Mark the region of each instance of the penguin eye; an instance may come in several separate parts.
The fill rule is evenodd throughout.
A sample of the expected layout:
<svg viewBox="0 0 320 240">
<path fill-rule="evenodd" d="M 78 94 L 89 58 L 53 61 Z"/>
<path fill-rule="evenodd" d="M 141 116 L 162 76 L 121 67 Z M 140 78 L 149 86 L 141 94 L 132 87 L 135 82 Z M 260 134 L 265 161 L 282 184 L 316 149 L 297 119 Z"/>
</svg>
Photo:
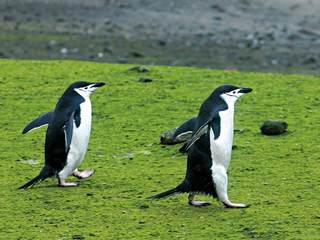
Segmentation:
<svg viewBox="0 0 320 240">
<path fill-rule="evenodd" d="M 236 94 L 236 91 L 231 92 L 234 94 Z"/>
<path fill-rule="evenodd" d="M 84 87 L 84 89 L 88 89 L 88 87 Z"/>
</svg>

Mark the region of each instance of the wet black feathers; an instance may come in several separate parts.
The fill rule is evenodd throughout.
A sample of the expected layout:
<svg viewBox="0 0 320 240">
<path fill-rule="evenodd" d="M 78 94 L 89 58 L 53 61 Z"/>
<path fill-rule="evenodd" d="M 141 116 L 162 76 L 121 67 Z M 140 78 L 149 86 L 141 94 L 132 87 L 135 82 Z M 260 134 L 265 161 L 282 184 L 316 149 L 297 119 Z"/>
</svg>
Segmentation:
<svg viewBox="0 0 320 240">
<path fill-rule="evenodd" d="M 51 120 L 53 113 L 54 112 L 49 112 L 47 113 L 42 115 L 32 121 L 24 128 L 22 133 L 25 134 L 34 129 L 37 128 L 41 127 L 45 125 L 48 125 Z"/>
</svg>

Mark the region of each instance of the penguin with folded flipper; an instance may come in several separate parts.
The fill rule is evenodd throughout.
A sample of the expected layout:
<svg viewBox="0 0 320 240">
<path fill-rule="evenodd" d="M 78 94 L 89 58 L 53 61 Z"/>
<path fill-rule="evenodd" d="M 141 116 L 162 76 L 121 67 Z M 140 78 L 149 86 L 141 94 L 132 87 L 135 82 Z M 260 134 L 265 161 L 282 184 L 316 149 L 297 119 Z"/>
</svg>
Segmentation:
<svg viewBox="0 0 320 240">
<path fill-rule="evenodd" d="M 243 88 L 230 85 L 223 85 L 214 90 L 202 105 L 195 121 L 195 128 L 191 139 L 184 148 L 188 155 L 187 164 L 187 169 L 185 179 L 177 187 L 162 193 L 155 195 L 150 199 L 156 199 L 170 196 L 179 193 L 189 193 L 188 200 L 189 204 L 195 206 L 204 206 L 211 203 L 205 202 L 195 201 L 194 198 L 197 193 L 202 193 L 210 195 L 219 199 L 226 207 L 235 208 L 243 208 L 249 206 L 241 203 L 232 203 L 229 199 L 227 192 L 228 179 L 227 172 L 231 158 L 234 129 L 234 106 L 239 97 L 253 90 L 250 88 Z"/>
<path fill-rule="evenodd" d="M 71 175 L 81 178 L 86 178 L 91 176 L 94 171 L 90 170 L 80 171 L 77 169 L 84 159 L 88 146 L 91 129 L 92 110 L 90 96 L 95 90 L 106 84 L 104 83 L 75 82 L 68 87 L 56 105 L 54 111 L 45 114 L 34 120 L 27 125 L 23 131 L 23 134 L 45 125 L 48 125 L 45 143 L 45 164 L 39 175 L 22 186 L 18 189 L 26 189 L 44 180 L 49 177 L 56 176 L 59 181 L 59 186 L 64 187 L 78 186 L 78 183 L 72 182 L 66 182 L 66 178 Z"/>
</svg>

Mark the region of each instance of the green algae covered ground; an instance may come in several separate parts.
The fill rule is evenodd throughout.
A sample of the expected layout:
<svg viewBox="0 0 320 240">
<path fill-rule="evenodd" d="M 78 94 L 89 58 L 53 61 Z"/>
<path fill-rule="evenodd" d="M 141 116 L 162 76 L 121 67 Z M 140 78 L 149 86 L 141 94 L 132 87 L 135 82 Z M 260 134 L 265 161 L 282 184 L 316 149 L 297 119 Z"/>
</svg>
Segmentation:
<svg viewBox="0 0 320 240">
<path fill-rule="evenodd" d="M 133 65 L 116 65 L 69 61 L 14 61 L 0 60 L 0 141 L 0 239 L 319 239 L 320 235 L 320 177 L 319 134 L 320 78 L 311 76 L 250 73 L 189 68 L 161 67 L 152 66 L 147 74 L 129 70 Z M 220 203 L 205 196 L 199 196 L 198 199 L 213 201 L 211 206 L 201 208 L 189 207 L 186 202 L 187 194 L 177 195 L 160 201 L 148 201 L 147 197 L 175 186 L 184 178 L 187 157 L 178 152 L 179 146 L 164 146 L 159 144 L 159 137 L 161 133 L 174 127 L 183 121 L 197 114 L 200 105 L 213 89 L 224 83 L 251 87 L 255 90 L 237 102 L 235 123 L 236 129 L 233 157 L 229 171 L 229 194 L 232 201 L 252 204 L 248 209 L 227 209 Z M 22 136 L 21 131 L 28 122 L 39 115 L 52 109 L 66 87 L 71 83 L 79 80 L 97 82 L 103 81 L 108 84 L 92 96 L 93 106 L 93 128 L 88 152 L 82 168 L 93 168 L 97 171 L 90 180 L 82 181 L 77 188 L 58 188 L 56 179 L 49 179 L 29 190 L 16 190 L 19 186 L 37 175 L 43 164 L 45 127 Z M 259 133 L 259 125 L 266 119 L 280 119 L 289 122 L 289 133 L 276 137 L 264 136 Z M 152 82 L 144 83 L 138 82 L 141 77 L 152 78 Z"/>
</svg>

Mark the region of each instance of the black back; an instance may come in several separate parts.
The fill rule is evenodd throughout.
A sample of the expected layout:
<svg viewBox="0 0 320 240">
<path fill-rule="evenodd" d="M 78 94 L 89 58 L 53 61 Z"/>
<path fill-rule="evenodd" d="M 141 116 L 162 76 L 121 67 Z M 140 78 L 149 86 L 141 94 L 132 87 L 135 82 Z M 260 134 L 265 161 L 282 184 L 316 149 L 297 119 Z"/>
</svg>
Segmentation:
<svg viewBox="0 0 320 240">
<path fill-rule="evenodd" d="M 232 91 L 239 88 L 231 85 L 224 85 L 217 88 L 204 102 L 201 106 L 197 118 L 196 127 L 194 135 L 200 132 L 200 129 L 205 129 L 200 136 L 193 136 L 198 139 L 192 143 L 188 152 L 187 169 L 184 183 L 190 192 L 200 192 L 216 196 L 216 194 L 212 179 L 212 174 L 211 170 L 212 164 L 209 134 L 210 127 L 212 128 L 216 139 L 220 136 L 220 121 L 219 112 L 229 109 L 226 103 L 221 97 L 221 94 Z M 203 127 L 208 126 L 207 129 Z"/>
<path fill-rule="evenodd" d="M 74 90 L 76 88 L 82 87 L 92 84 L 87 82 L 76 82 L 69 86 L 59 100 L 53 112 L 53 115 L 50 122 L 46 133 L 45 152 L 45 164 L 53 168 L 56 173 L 62 170 L 66 163 L 67 156 L 69 149 L 66 148 L 66 137 L 65 133 L 67 125 L 72 126 L 68 123 L 71 117 L 72 117 L 71 121 L 76 120 L 78 126 L 80 119 L 80 105 L 85 99 Z"/>
<path fill-rule="evenodd" d="M 230 92 L 240 88 L 232 85 L 223 85 L 214 90 L 213 92 L 204 102 L 201 106 L 197 117 L 189 120 L 186 122 L 178 129 L 180 134 L 186 131 L 194 131 L 191 139 L 188 143 L 184 145 L 182 151 L 187 151 L 188 155 L 187 164 L 187 169 L 185 179 L 176 187 L 167 191 L 152 196 L 151 199 L 157 199 L 167 197 L 177 193 L 189 192 L 198 193 L 205 193 L 217 197 L 217 195 L 212 177 L 212 173 L 211 169 L 212 165 L 210 142 L 210 137 L 209 132 L 211 127 L 213 130 L 215 139 L 220 136 L 221 127 L 219 112 L 224 111 L 228 109 L 228 104 L 221 98 L 221 94 Z M 253 90 L 249 88 L 241 88 L 242 93 L 250 92 Z"/>
</svg>

